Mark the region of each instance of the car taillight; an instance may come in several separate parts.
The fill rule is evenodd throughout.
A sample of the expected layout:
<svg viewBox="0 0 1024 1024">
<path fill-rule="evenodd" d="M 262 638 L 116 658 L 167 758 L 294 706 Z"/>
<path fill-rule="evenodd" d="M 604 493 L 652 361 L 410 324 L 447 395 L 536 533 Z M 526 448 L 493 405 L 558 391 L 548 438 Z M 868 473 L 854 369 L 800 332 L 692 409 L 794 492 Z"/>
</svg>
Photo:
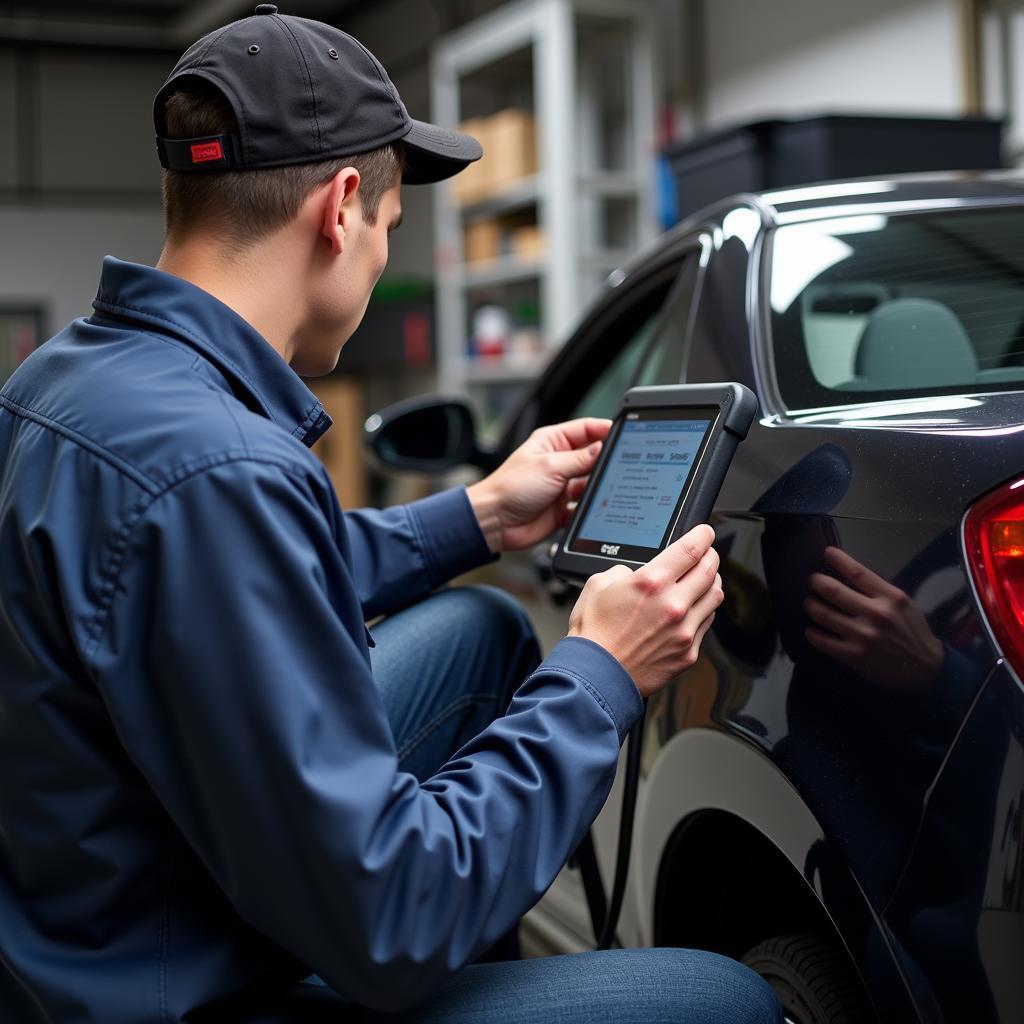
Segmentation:
<svg viewBox="0 0 1024 1024">
<path fill-rule="evenodd" d="M 965 544 L 974 582 L 991 629 L 1006 658 L 1019 676 L 1024 679 L 1024 477 L 983 498 L 972 507 L 965 520 Z"/>
</svg>

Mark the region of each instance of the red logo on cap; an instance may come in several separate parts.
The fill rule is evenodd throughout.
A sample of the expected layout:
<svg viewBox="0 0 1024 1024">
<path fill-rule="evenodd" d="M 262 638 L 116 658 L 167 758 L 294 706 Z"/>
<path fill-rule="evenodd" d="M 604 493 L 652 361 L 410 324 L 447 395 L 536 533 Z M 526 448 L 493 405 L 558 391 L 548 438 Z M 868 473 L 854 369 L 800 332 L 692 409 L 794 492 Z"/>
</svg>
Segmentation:
<svg viewBox="0 0 1024 1024">
<path fill-rule="evenodd" d="M 218 141 L 213 142 L 194 144 L 190 148 L 193 163 L 199 163 L 225 159 L 221 143 Z"/>
</svg>

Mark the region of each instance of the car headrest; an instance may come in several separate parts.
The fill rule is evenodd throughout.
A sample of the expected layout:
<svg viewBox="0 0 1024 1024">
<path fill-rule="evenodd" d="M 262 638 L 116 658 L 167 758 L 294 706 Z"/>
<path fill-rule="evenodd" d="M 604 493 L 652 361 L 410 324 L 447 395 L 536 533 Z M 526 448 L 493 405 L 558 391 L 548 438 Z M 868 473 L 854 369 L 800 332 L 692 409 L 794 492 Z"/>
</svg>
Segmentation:
<svg viewBox="0 0 1024 1024">
<path fill-rule="evenodd" d="M 855 362 L 855 374 L 869 388 L 942 386 L 974 382 L 978 370 L 977 360 L 970 339 L 956 315 L 945 305 L 930 299 L 906 298 L 881 303 L 872 313 L 866 324 L 858 346 Z"/>
</svg>

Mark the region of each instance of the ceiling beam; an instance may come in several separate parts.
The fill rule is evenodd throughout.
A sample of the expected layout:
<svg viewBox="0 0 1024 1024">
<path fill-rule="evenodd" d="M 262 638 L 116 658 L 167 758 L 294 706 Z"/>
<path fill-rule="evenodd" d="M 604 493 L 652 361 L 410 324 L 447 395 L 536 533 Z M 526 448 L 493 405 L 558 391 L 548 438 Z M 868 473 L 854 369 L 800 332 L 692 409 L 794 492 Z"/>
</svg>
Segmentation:
<svg viewBox="0 0 1024 1024">
<path fill-rule="evenodd" d="M 242 14 L 251 14 L 256 5 L 252 0 L 195 0 L 170 24 L 169 31 L 176 43 L 185 44 L 190 43 L 216 28 L 238 19 Z"/>
<path fill-rule="evenodd" d="M 144 51 L 180 51 L 208 32 L 252 13 L 257 0 L 192 0 L 179 15 L 167 25 L 127 24 L 116 19 L 90 20 L 73 16 L 52 18 L 29 14 L 0 15 L 0 45 L 28 45 L 111 50 L 136 49 Z M 361 15 L 360 6 L 366 0 L 291 0 L 301 16 L 323 20 L 336 25 Z M 374 0 L 376 13 L 397 0 Z M 453 0 L 441 0 L 441 7 Z M 288 0 L 281 0 L 283 6 L 289 7 Z"/>
<path fill-rule="evenodd" d="M 12 17 L 0 15 L 0 42 L 10 42 L 30 44 L 76 45 L 83 48 L 101 47 L 122 49 L 135 48 L 146 50 L 175 48 L 165 30 L 141 26 L 33 17 Z"/>
</svg>

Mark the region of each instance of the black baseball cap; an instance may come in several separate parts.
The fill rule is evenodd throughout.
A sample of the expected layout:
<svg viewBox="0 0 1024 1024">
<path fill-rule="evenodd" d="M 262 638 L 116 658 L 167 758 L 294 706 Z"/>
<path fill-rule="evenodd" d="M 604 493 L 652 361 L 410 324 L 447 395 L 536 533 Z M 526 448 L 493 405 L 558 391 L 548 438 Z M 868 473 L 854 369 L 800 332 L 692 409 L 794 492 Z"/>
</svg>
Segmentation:
<svg viewBox="0 0 1024 1024">
<path fill-rule="evenodd" d="M 154 99 L 154 118 L 160 162 L 164 168 L 194 172 L 272 168 L 358 155 L 398 141 L 404 143 L 406 162 L 402 180 L 411 185 L 438 181 L 454 175 L 483 154 L 479 143 L 473 137 L 412 119 L 380 62 L 354 37 L 321 22 L 280 14 L 274 4 L 260 4 L 253 15 L 211 32 L 187 49 Z M 215 88 L 232 107 L 239 127 L 237 132 L 191 139 L 168 139 L 165 112 L 166 99 L 173 93 L 197 88 Z"/>
</svg>

